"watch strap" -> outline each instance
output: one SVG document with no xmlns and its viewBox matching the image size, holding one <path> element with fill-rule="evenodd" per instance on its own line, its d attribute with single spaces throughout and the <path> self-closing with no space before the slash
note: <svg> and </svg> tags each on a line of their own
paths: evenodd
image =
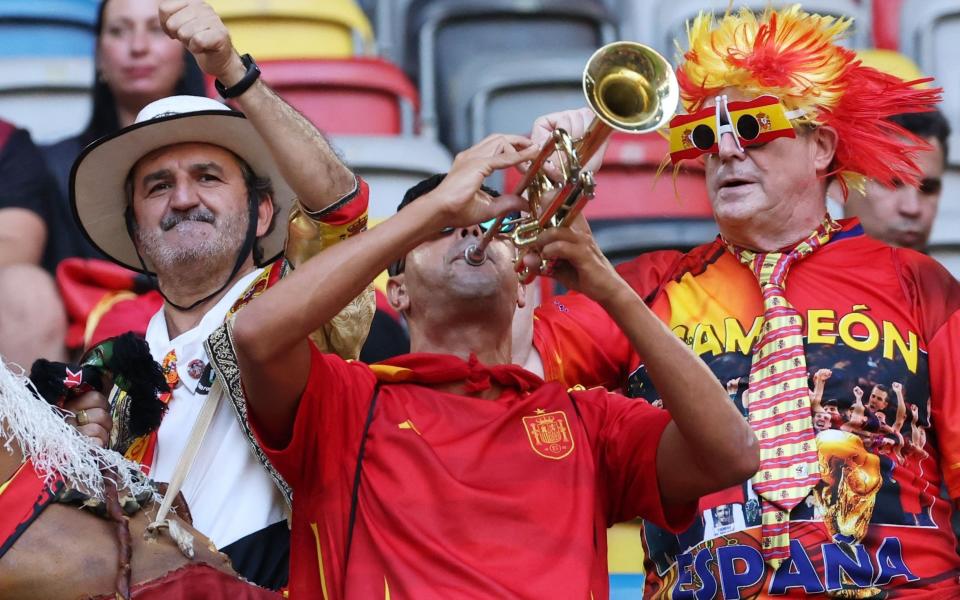
<svg viewBox="0 0 960 600">
<path fill-rule="evenodd" d="M 229 87 L 225 87 L 218 79 L 214 81 L 215 89 L 222 98 L 229 99 L 237 97 L 247 91 L 260 76 L 261 72 L 258 66 L 250 54 L 244 54 L 241 58 L 242 63 L 246 67 L 246 71 L 243 77 L 235 84 Z"/>
</svg>

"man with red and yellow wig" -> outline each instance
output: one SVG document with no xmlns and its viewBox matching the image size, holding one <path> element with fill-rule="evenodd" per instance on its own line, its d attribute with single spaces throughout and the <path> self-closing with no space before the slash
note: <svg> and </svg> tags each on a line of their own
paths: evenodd
<svg viewBox="0 0 960 600">
<path fill-rule="evenodd" d="M 884 185 L 918 185 L 917 153 L 929 149 L 927 142 L 885 119 L 895 113 L 932 111 L 941 93 L 861 65 L 853 52 L 837 44 L 852 21 L 810 14 L 795 6 L 778 10 L 729 12 L 720 18 L 702 14 L 688 26 L 688 48 L 677 71 L 684 113 L 671 122 L 671 160 L 702 160 L 719 237 L 688 252 L 656 251 L 617 267 L 658 316 L 706 362 L 720 381 L 739 380 L 731 397 L 761 442 L 761 467 L 749 482 L 701 500 L 702 514 L 723 503 L 748 516 L 737 530 L 719 535 L 702 519 L 679 536 L 645 523 L 646 596 L 654 598 L 750 598 L 788 595 L 804 597 L 954 597 L 960 594 L 960 562 L 949 520 L 955 503 L 936 494 L 942 483 L 953 499 L 960 497 L 960 286 L 940 265 L 922 254 L 869 239 L 856 219 L 835 221 L 826 213 L 826 186 L 836 179 L 843 192 L 872 180 Z M 530 365 L 540 360 L 546 379 L 622 389 L 653 402 L 659 395 L 645 369 L 651 358 L 638 355 L 605 313 L 583 297 L 570 294 L 537 311 L 532 346 L 515 349 L 514 362 Z M 839 414 L 855 414 L 858 389 L 898 382 L 912 403 L 910 415 L 898 422 L 896 401 L 880 417 L 843 420 L 813 428 L 810 377 L 822 368 L 833 371 L 823 395 L 836 401 Z M 543 116 L 535 125 L 535 142 L 559 126 L 578 137 L 593 115 L 585 110 Z M 860 440 L 911 435 L 922 430 L 923 453 L 910 462 Z M 552 245 L 576 234 L 559 228 L 541 235 L 540 243 L 549 259 Z M 897 423 L 902 431 L 885 432 L 883 423 Z"/>
</svg>

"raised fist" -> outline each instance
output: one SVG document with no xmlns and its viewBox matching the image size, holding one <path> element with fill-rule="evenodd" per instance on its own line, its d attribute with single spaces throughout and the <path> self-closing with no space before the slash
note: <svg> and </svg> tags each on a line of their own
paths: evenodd
<svg viewBox="0 0 960 600">
<path fill-rule="evenodd" d="M 159 5 L 159 17 L 161 25 L 168 36 L 181 42 L 184 46 L 196 59 L 198 64 L 204 72 L 219 79 L 224 85 L 229 87 L 241 79 L 245 71 L 238 54 L 233 48 L 229 33 L 225 25 L 210 5 L 200 0 L 162 0 Z"/>
<path fill-rule="evenodd" d="M 825 381 L 832 376 L 832 371 L 829 369 L 823 368 L 816 371 L 813 378 L 815 382 L 821 381 Z"/>
</svg>

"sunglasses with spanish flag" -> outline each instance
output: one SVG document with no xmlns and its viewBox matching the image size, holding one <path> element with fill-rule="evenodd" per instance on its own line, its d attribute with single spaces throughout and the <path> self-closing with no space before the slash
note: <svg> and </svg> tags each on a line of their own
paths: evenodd
<svg viewBox="0 0 960 600">
<path fill-rule="evenodd" d="M 705 154 L 718 153 L 720 137 L 725 133 L 731 133 L 739 149 L 763 144 L 780 137 L 797 137 L 790 120 L 802 115 L 802 111 L 787 111 L 776 96 L 763 95 L 749 101 L 728 101 L 727 96 L 723 95 L 718 97 L 714 106 L 704 108 L 692 114 L 677 115 L 670 122 L 670 155 L 673 164 Z"/>
</svg>

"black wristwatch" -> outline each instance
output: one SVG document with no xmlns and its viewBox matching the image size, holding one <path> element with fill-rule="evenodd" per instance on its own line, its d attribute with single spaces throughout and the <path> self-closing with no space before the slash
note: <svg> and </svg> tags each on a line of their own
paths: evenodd
<svg viewBox="0 0 960 600">
<path fill-rule="evenodd" d="M 250 54 L 245 54 L 240 58 L 246 69 L 246 71 L 242 79 L 232 86 L 228 88 L 223 85 L 219 80 L 215 80 L 214 85 L 216 90 L 221 97 L 225 99 L 231 99 L 239 96 L 249 89 L 260 76 L 261 72 L 258 66 Z"/>
</svg>

